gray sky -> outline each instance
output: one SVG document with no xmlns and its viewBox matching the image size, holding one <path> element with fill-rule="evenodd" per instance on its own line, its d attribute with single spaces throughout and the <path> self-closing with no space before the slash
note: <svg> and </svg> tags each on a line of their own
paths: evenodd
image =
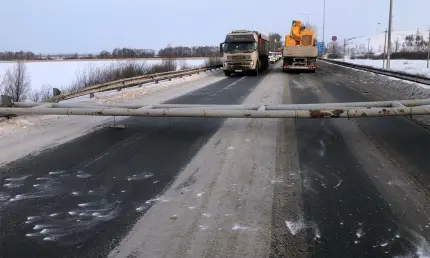
<svg viewBox="0 0 430 258">
<path fill-rule="evenodd" d="M 183 0 L 37 0 L 1 0 L 2 4 L 0 19 L 1 29 L 0 51 L 9 50 L 13 51 L 28 50 L 38 53 L 77 52 L 88 52 L 97 53 L 103 50 L 111 50 L 116 47 L 150 48 L 159 49 L 169 43 L 176 45 L 217 45 L 223 40 L 226 33 L 234 29 L 257 29 L 264 33 L 277 32 L 283 36 L 289 32 L 291 20 L 300 19 L 306 23 L 308 16 L 300 13 L 307 13 L 311 22 L 319 27 L 318 35 L 322 38 L 323 0 L 221 0 L 211 1 Z M 388 24 L 388 8 L 389 0 L 326 0 L 326 22 L 325 31 L 326 43 L 334 34 L 340 38 L 376 34 L 380 21 L 379 32 Z M 424 29 L 430 26 L 427 13 L 430 8 L 430 0 L 394 0 L 394 30 Z"/>
</svg>

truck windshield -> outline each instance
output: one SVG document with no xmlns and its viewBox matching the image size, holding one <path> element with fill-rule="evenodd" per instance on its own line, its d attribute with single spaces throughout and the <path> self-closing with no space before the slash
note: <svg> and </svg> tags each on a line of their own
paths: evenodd
<svg viewBox="0 0 430 258">
<path fill-rule="evenodd" d="M 248 52 L 255 51 L 257 47 L 257 46 L 256 42 L 226 42 L 224 46 L 224 52 Z"/>
</svg>

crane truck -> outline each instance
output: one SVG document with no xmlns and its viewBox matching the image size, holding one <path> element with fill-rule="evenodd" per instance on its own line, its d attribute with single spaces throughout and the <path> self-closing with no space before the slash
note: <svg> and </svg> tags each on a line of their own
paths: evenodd
<svg viewBox="0 0 430 258">
<path fill-rule="evenodd" d="M 301 21 L 297 20 L 293 20 L 292 23 L 290 34 L 285 36 L 285 41 L 283 49 L 283 71 L 285 72 L 291 70 L 305 70 L 315 72 L 317 67 L 316 65 L 316 61 L 318 54 L 318 48 L 315 44 L 315 33 L 312 29 L 308 29 L 303 25 Z"/>
<path fill-rule="evenodd" d="M 269 38 L 265 35 L 257 31 L 241 30 L 235 30 L 227 34 L 224 42 L 220 44 L 220 50 L 223 54 L 223 69 L 225 76 L 229 76 L 233 73 L 250 73 L 254 75 L 258 75 L 260 71 L 266 70 L 269 66 Z"/>
</svg>

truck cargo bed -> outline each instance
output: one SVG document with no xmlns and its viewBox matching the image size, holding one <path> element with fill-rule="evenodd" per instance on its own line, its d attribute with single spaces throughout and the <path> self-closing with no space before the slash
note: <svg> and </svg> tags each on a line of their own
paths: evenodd
<svg viewBox="0 0 430 258">
<path fill-rule="evenodd" d="M 283 50 L 283 56 L 286 57 L 317 57 L 318 55 L 318 48 L 314 46 L 313 47 L 305 46 L 285 46 Z"/>
</svg>

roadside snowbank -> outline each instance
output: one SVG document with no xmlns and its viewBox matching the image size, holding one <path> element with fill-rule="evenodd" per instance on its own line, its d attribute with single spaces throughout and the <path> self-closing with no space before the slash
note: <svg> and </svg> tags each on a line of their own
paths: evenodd
<svg viewBox="0 0 430 258">
<path fill-rule="evenodd" d="M 427 68 L 427 60 L 396 60 L 390 60 L 390 68 L 393 70 L 400 71 L 412 74 L 416 74 L 424 76 L 430 77 L 430 68 Z M 373 67 L 378 68 L 383 68 L 383 60 L 356 59 L 352 59 L 346 58 L 345 60 L 346 62 L 360 65 L 364 65 Z M 343 59 L 334 59 L 337 61 L 343 61 Z"/>
</svg>

